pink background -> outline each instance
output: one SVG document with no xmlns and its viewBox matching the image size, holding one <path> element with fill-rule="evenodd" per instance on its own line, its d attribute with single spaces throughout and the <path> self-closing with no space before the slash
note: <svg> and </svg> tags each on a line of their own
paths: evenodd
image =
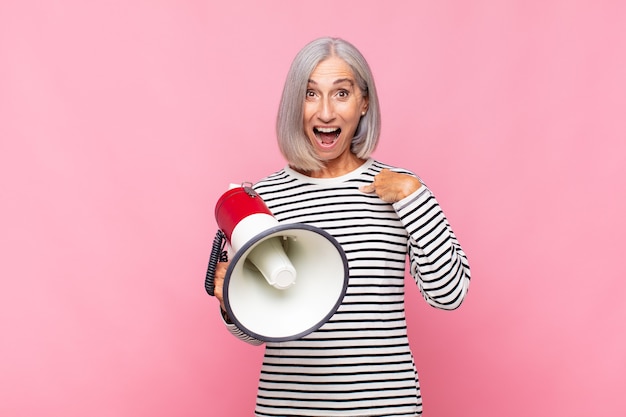
<svg viewBox="0 0 626 417">
<path fill-rule="evenodd" d="M 323 35 L 341 36 L 355 43 L 367 57 L 375 73 L 383 111 L 383 134 L 376 158 L 417 171 L 435 191 L 469 257 L 474 277 L 468 298 L 460 310 L 451 313 L 434 310 L 420 300 L 413 282 L 408 287 L 410 336 L 422 382 L 426 417 L 494 416 L 622 416 L 626 407 L 626 303 L 625 221 L 626 204 L 626 38 L 624 1 L 347 1 L 287 2 L 163 0 L 59 1 L 3 0 L 0 5 L 0 186 L 2 215 L 0 222 L 0 415 L 4 417 L 49 416 L 251 416 L 262 352 L 231 337 L 221 325 L 216 301 L 204 293 L 203 281 L 214 230 L 213 205 L 230 182 L 254 181 L 284 165 L 274 141 L 274 119 L 284 76 L 295 53 L 308 41 Z"/>
</svg>

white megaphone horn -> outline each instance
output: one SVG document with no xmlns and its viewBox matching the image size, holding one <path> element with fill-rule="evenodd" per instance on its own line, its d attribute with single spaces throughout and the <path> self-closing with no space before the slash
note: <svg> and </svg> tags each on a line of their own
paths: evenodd
<svg viewBox="0 0 626 417">
<path fill-rule="evenodd" d="M 324 230 L 305 224 L 280 224 L 267 207 L 265 203 L 249 184 L 233 187 L 221 196 L 215 207 L 215 216 L 220 230 L 216 239 L 222 234 L 230 245 L 233 255 L 224 280 L 223 293 L 225 308 L 230 319 L 246 334 L 263 341 L 284 341 L 298 339 L 320 328 L 336 312 L 346 292 L 348 281 L 348 266 L 345 254 L 338 242 Z M 214 243 L 205 284 L 208 292 L 212 295 L 213 273 L 224 243 Z"/>
</svg>

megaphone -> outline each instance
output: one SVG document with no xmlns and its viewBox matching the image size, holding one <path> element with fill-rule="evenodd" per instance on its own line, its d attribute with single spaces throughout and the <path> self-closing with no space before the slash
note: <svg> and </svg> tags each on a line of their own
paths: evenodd
<svg viewBox="0 0 626 417">
<path fill-rule="evenodd" d="M 320 328 L 336 312 L 346 293 L 348 282 L 348 265 L 345 253 L 335 238 L 325 231 L 311 225 L 299 223 L 281 225 L 249 183 L 233 187 L 221 196 L 215 207 L 215 215 L 219 228 L 213 248 L 205 283 L 208 292 L 212 295 L 212 283 L 215 265 L 219 257 L 215 252 L 220 250 L 219 235 L 223 236 L 234 252 L 224 280 L 223 295 L 226 311 L 230 319 L 245 333 L 259 340 L 277 342 L 299 339 Z"/>
</svg>

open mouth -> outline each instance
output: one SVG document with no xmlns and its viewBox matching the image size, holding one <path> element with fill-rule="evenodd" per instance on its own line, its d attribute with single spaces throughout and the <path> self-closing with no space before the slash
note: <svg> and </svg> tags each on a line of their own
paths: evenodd
<svg viewBox="0 0 626 417">
<path fill-rule="evenodd" d="M 322 127 L 317 127 L 313 129 L 316 137 L 321 143 L 323 145 L 332 145 L 336 140 L 339 136 L 341 132 L 341 129 L 336 127 L 328 127 L 330 128 Z"/>
</svg>

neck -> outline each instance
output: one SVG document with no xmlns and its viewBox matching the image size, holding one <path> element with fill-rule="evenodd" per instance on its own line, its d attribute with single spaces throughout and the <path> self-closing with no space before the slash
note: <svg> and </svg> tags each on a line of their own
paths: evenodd
<svg viewBox="0 0 626 417">
<path fill-rule="evenodd" d="M 313 171 L 301 172 L 303 174 L 313 178 L 336 178 L 348 174 L 356 169 L 366 162 L 365 160 L 358 158 L 352 154 L 352 157 L 346 160 L 340 162 L 338 161 L 327 161 L 321 169 Z"/>
</svg>

